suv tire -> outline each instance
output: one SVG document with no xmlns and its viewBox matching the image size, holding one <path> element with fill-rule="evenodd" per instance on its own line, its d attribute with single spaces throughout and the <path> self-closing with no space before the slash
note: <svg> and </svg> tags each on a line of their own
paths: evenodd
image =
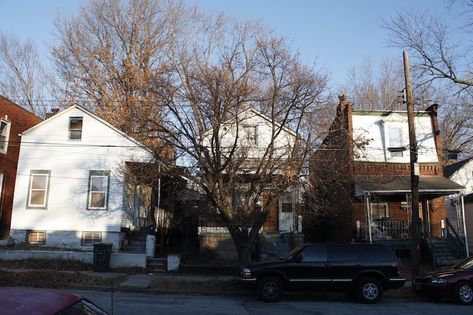
<svg viewBox="0 0 473 315">
<path fill-rule="evenodd" d="M 455 286 L 455 290 L 454 292 L 456 300 L 461 304 L 466 304 L 464 305 L 472 304 L 473 302 L 473 286 L 470 284 L 466 282 L 460 282 Z"/>
<path fill-rule="evenodd" d="M 383 288 L 378 280 L 372 277 L 363 277 L 357 282 L 356 291 L 357 295 L 361 302 L 370 304 L 378 302 L 382 297 L 383 292 Z"/>
<path fill-rule="evenodd" d="M 265 302 L 278 302 L 281 298 L 284 292 L 284 288 L 282 283 L 280 279 L 276 277 L 264 277 L 258 281 L 257 288 L 257 293 L 260 298 Z"/>
</svg>

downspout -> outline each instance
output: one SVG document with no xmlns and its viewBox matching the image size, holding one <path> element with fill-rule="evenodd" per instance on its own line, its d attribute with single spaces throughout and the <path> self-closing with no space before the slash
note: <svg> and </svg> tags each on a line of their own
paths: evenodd
<svg viewBox="0 0 473 315">
<path fill-rule="evenodd" d="M 465 242 L 465 249 L 466 257 L 469 257 L 469 252 L 468 237 L 466 227 L 465 213 L 464 204 L 464 197 L 462 192 L 460 195 L 461 200 L 461 204 L 462 216 L 463 226 Z"/>
<path fill-rule="evenodd" d="M 158 166 L 158 183 L 157 200 L 157 213 L 159 216 L 160 209 L 159 211 L 160 207 L 161 189 L 161 179 L 160 164 L 162 163 L 159 163 Z M 156 222 L 155 231 L 156 233 L 158 226 L 158 221 L 156 217 Z"/>
</svg>

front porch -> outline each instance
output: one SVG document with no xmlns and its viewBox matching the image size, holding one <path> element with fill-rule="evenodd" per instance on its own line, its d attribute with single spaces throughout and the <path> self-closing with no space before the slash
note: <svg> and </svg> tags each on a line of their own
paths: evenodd
<svg viewBox="0 0 473 315">
<path fill-rule="evenodd" d="M 404 176 L 355 176 L 357 199 L 354 206 L 353 222 L 355 231 L 355 238 L 359 241 L 382 243 L 394 250 L 409 250 L 411 245 L 412 213 L 412 206 L 410 190 L 410 177 Z M 465 243 L 465 236 L 464 229 L 458 229 L 458 224 L 448 223 L 444 196 L 456 194 L 457 198 L 462 199 L 461 191 L 463 187 L 454 183 L 443 177 L 437 176 L 421 176 L 419 186 L 419 232 L 424 239 L 457 238 Z"/>
</svg>

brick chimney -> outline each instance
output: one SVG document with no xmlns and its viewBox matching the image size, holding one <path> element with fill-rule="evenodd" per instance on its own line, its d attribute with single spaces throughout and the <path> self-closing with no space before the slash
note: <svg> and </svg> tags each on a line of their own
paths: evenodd
<svg viewBox="0 0 473 315">
<path fill-rule="evenodd" d="M 438 159 L 442 167 L 444 163 L 444 160 L 442 144 L 439 125 L 438 120 L 438 104 L 433 104 L 424 110 L 429 114 L 429 115 L 431 119 L 432 128 Z"/>
<path fill-rule="evenodd" d="M 59 112 L 59 108 L 51 108 L 51 112 L 47 113 L 46 114 L 46 119 L 47 119 L 55 115 Z"/>
</svg>

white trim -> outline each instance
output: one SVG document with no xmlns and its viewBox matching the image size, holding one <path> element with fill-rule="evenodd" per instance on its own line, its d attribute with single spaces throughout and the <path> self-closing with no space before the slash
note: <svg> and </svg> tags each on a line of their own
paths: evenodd
<svg viewBox="0 0 473 315">
<path fill-rule="evenodd" d="M 50 174 L 48 173 L 31 173 L 30 175 L 29 192 L 28 190 L 29 195 L 28 202 L 28 208 L 43 208 L 46 206 L 47 202 L 47 198 L 49 191 L 49 186 Z M 33 185 L 34 177 L 37 176 L 45 176 L 46 178 L 45 185 L 44 189 L 35 189 L 33 190 Z M 34 191 L 44 191 L 44 196 L 43 203 L 41 204 L 31 204 L 33 192 Z"/>
<path fill-rule="evenodd" d="M 10 138 L 11 122 L 3 118 L 0 118 L 0 127 L 2 123 L 5 123 L 6 125 L 5 131 L 6 130 L 5 140 L 0 148 L 0 153 L 5 154 L 7 154 L 8 150 L 9 138 Z M 3 149 L 3 145 L 4 147 L 6 149 Z"/>
<path fill-rule="evenodd" d="M 109 182 L 109 175 L 90 175 L 89 187 L 88 206 L 87 208 L 93 210 L 103 210 L 107 209 L 107 204 L 108 192 L 109 186 L 108 188 Z M 92 193 L 104 193 L 104 206 L 102 207 L 95 207 L 91 206 L 92 197 Z M 105 178 L 106 182 L 106 186 L 104 191 L 100 190 L 92 190 L 92 186 L 93 178 Z"/>
</svg>

